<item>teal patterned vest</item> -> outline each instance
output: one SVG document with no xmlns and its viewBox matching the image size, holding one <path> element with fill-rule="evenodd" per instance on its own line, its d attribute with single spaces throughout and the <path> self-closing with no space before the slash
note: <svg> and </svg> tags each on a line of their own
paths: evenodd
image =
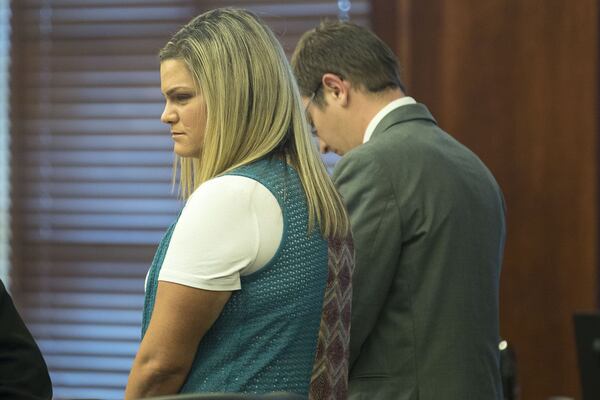
<svg viewBox="0 0 600 400">
<path fill-rule="evenodd" d="M 254 179 L 270 190 L 277 200 L 283 212 L 284 229 L 281 243 L 273 259 L 257 272 L 241 277 L 241 290 L 234 292 L 215 323 L 202 339 L 190 372 L 181 390 L 182 393 L 209 392 L 264 393 L 278 391 L 284 391 L 307 395 L 315 356 L 324 295 L 328 273 L 328 243 L 322 236 L 318 226 L 308 235 L 308 213 L 305 194 L 296 171 L 280 160 L 264 159 L 227 173 Z M 159 273 L 176 221 L 168 230 L 158 248 L 151 267 L 147 283 L 142 329 L 142 337 L 149 323 L 154 303 Z"/>
</svg>

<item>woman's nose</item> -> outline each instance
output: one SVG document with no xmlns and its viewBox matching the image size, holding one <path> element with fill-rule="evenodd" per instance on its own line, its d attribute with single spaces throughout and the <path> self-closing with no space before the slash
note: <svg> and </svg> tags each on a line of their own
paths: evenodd
<svg viewBox="0 0 600 400">
<path fill-rule="evenodd" d="M 171 124 L 175 122 L 177 118 L 177 114 L 168 106 L 165 106 L 165 107 L 162 114 L 160 119 L 163 123 L 167 124 Z"/>
</svg>

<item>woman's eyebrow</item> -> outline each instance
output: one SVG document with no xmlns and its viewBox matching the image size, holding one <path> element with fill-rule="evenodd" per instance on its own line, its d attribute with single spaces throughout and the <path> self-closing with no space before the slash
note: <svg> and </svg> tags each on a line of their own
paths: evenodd
<svg viewBox="0 0 600 400">
<path fill-rule="evenodd" d="M 170 96 L 171 95 L 175 92 L 181 89 L 188 91 L 193 91 L 193 89 L 185 86 L 177 86 L 169 89 L 165 94 L 166 96 Z"/>
</svg>

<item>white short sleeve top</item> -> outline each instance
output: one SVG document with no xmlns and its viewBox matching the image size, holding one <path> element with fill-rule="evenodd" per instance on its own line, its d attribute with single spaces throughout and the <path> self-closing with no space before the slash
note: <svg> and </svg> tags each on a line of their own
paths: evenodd
<svg viewBox="0 0 600 400">
<path fill-rule="evenodd" d="M 206 290 L 229 291 L 240 289 L 240 276 L 251 274 L 266 265 L 275 255 L 280 244 L 283 231 L 283 218 L 282 211 L 274 195 L 262 184 L 250 178 L 231 175 L 227 175 L 209 180 L 198 187 L 188 199 L 173 232 L 158 279 Z"/>
</svg>

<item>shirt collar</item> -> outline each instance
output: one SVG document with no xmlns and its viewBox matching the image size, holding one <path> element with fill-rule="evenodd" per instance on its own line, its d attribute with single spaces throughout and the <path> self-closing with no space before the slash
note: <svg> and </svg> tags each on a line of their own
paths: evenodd
<svg viewBox="0 0 600 400">
<path fill-rule="evenodd" d="M 363 138 L 363 144 L 369 141 L 374 131 L 377 126 L 383 119 L 386 116 L 392 111 L 402 106 L 410 104 L 417 104 L 413 97 L 405 96 L 404 97 L 394 100 L 389 103 L 376 114 L 373 118 L 368 125 Z"/>
</svg>

